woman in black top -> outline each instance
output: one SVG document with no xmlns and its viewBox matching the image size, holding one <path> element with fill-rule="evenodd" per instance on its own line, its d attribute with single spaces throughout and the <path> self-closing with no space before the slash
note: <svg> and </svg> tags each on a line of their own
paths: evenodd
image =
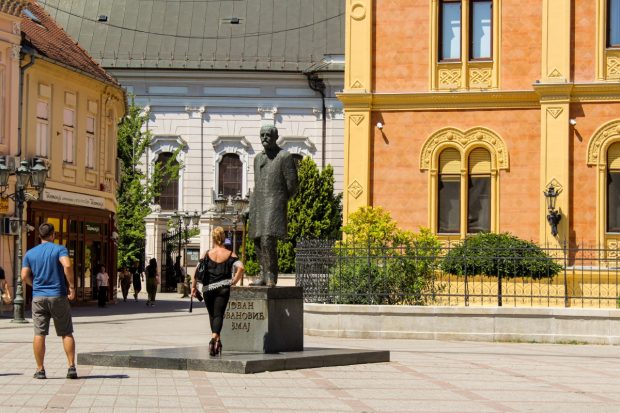
<svg viewBox="0 0 620 413">
<path fill-rule="evenodd" d="M 158 277 L 157 262 L 155 258 L 151 258 L 148 265 L 145 270 L 146 276 L 146 286 L 148 297 L 146 305 L 154 306 L 157 289 L 158 281 Z"/>
<path fill-rule="evenodd" d="M 209 344 L 209 351 L 211 356 L 221 354 L 222 346 L 220 336 L 225 312 L 230 296 L 230 286 L 236 284 L 242 276 L 243 270 L 239 269 L 231 279 L 233 265 L 238 259 L 236 255 L 228 250 L 224 246 L 225 236 L 223 228 L 217 226 L 213 231 L 212 237 L 213 241 L 213 248 L 204 255 L 203 259 L 207 261 L 207 273 L 208 281 L 207 285 L 203 286 L 203 291 L 205 298 L 205 304 L 209 314 L 209 318 L 212 334 L 212 338 Z M 197 281 L 194 277 L 192 285 L 192 296 L 196 297 L 197 291 Z"/>
</svg>

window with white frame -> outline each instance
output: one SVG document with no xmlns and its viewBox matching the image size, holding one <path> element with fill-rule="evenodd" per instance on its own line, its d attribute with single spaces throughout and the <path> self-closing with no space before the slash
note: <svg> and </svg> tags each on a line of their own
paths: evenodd
<svg viewBox="0 0 620 413">
<path fill-rule="evenodd" d="M 162 211 L 176 211 L 179 207 L 179 178 L 167 175 L 163 175 L 163 184 L 160 190 L 160 195 L 155 198 L 155 204 L 160 205 Z M 159 154 L 156 163 L 160 168 L 164 168 L 167 165 L 173 166 L 178 164 L 177 160 L 173 158 L 173 152 L 164 152 Z"/>
<path fill-rule="evenodd" d="M 95 159 L 96 148 L 95 125 L 95 118 L 92 116 L 88 116 L 86 119 L 86 168 L 95 169 L 96 162 Z"/>
<path fill-rule="evenodd" d="M 63 161 L 70 164 L 74 163 L 74 148 L 75 144 L 74 140 L 75 124 L 75 111 L 72 109 L 64 108 L 63 115 Z"/>
<path fill-rule="evenodd" d="M 218 175 L 219 180 L 218 185 L 218 195 L 221 195 L 225 197 L 229 196 L 237 196 L 242 194 L 243 165 L 239 155 L 228 153 L 223 156 L 219 164 Z"/>
<path fill-rule="evenodd" d="M 36 138 L 35 151 L 37 156 L 45 158 L 49 158 L 49 141 L 50 137 L 49 128 L 49 102 L 38 100 L 36 108 Z"/>
</svg>

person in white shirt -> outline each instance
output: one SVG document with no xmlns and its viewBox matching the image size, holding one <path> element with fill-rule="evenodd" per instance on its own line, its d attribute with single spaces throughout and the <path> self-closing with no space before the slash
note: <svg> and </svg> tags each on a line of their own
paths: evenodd
<svg viewBox="0 0 620 413">
<path fill-rule="evenodd" d="M 106 271 L 105 267 L 102 265 L 96 277 L 97 286 L 98 290 L 98 307 L 105 307 L 107 300 L 108 296 L 109 280 L 109 276 Z"/>
</svg>

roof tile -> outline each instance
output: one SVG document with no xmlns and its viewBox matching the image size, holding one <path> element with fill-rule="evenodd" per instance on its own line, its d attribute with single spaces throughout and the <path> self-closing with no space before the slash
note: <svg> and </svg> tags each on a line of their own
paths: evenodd
<svg viewBox="0 0 620 413">
<path fill-rule="evenodd" d="M 96 63 L 90 55 L 61 28 L 41 6 L 33 1 L 26 7 L 38 21 L 34 21 L 24 13 L 21 28 L 24 37 L 24 41 L 32 46 L 39 54 L 53 60 L 84 72 L 100 80 L 118 85 L 117 81 L 100 66 Z"/>
</svg>

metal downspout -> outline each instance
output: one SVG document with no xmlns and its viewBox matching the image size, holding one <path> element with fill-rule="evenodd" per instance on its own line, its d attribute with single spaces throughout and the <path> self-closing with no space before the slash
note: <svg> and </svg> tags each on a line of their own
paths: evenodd
<svg viewBox="0 0 620 413">
<path fill-rule="evenodd" d="M 35 63 L 35 58 L 34 51 L 30 50 L 27 54 L 30 55 L 30 61 L 26 64 L 24 66 L 20 66 L 19 91 L 18 102 L 18 117 L 17 152 L 15 156 L 21 157 L 22 151 L 22 136 L 23 100 L 23 93 L 24 83 L 25 71 Z"/>
<path fill-rule="evenodd" d="M 325 169 L 326 153 L 326 100 L 325 91 L 326 87 L 324 81 L 315 73 L 306 73 L 308 80 L 309 87 L 314 91 L 321 93 L 322 107 L 322 141 L 321 146 L 322 150 L 321 161 L 321 170 Z"/>
</svg>

